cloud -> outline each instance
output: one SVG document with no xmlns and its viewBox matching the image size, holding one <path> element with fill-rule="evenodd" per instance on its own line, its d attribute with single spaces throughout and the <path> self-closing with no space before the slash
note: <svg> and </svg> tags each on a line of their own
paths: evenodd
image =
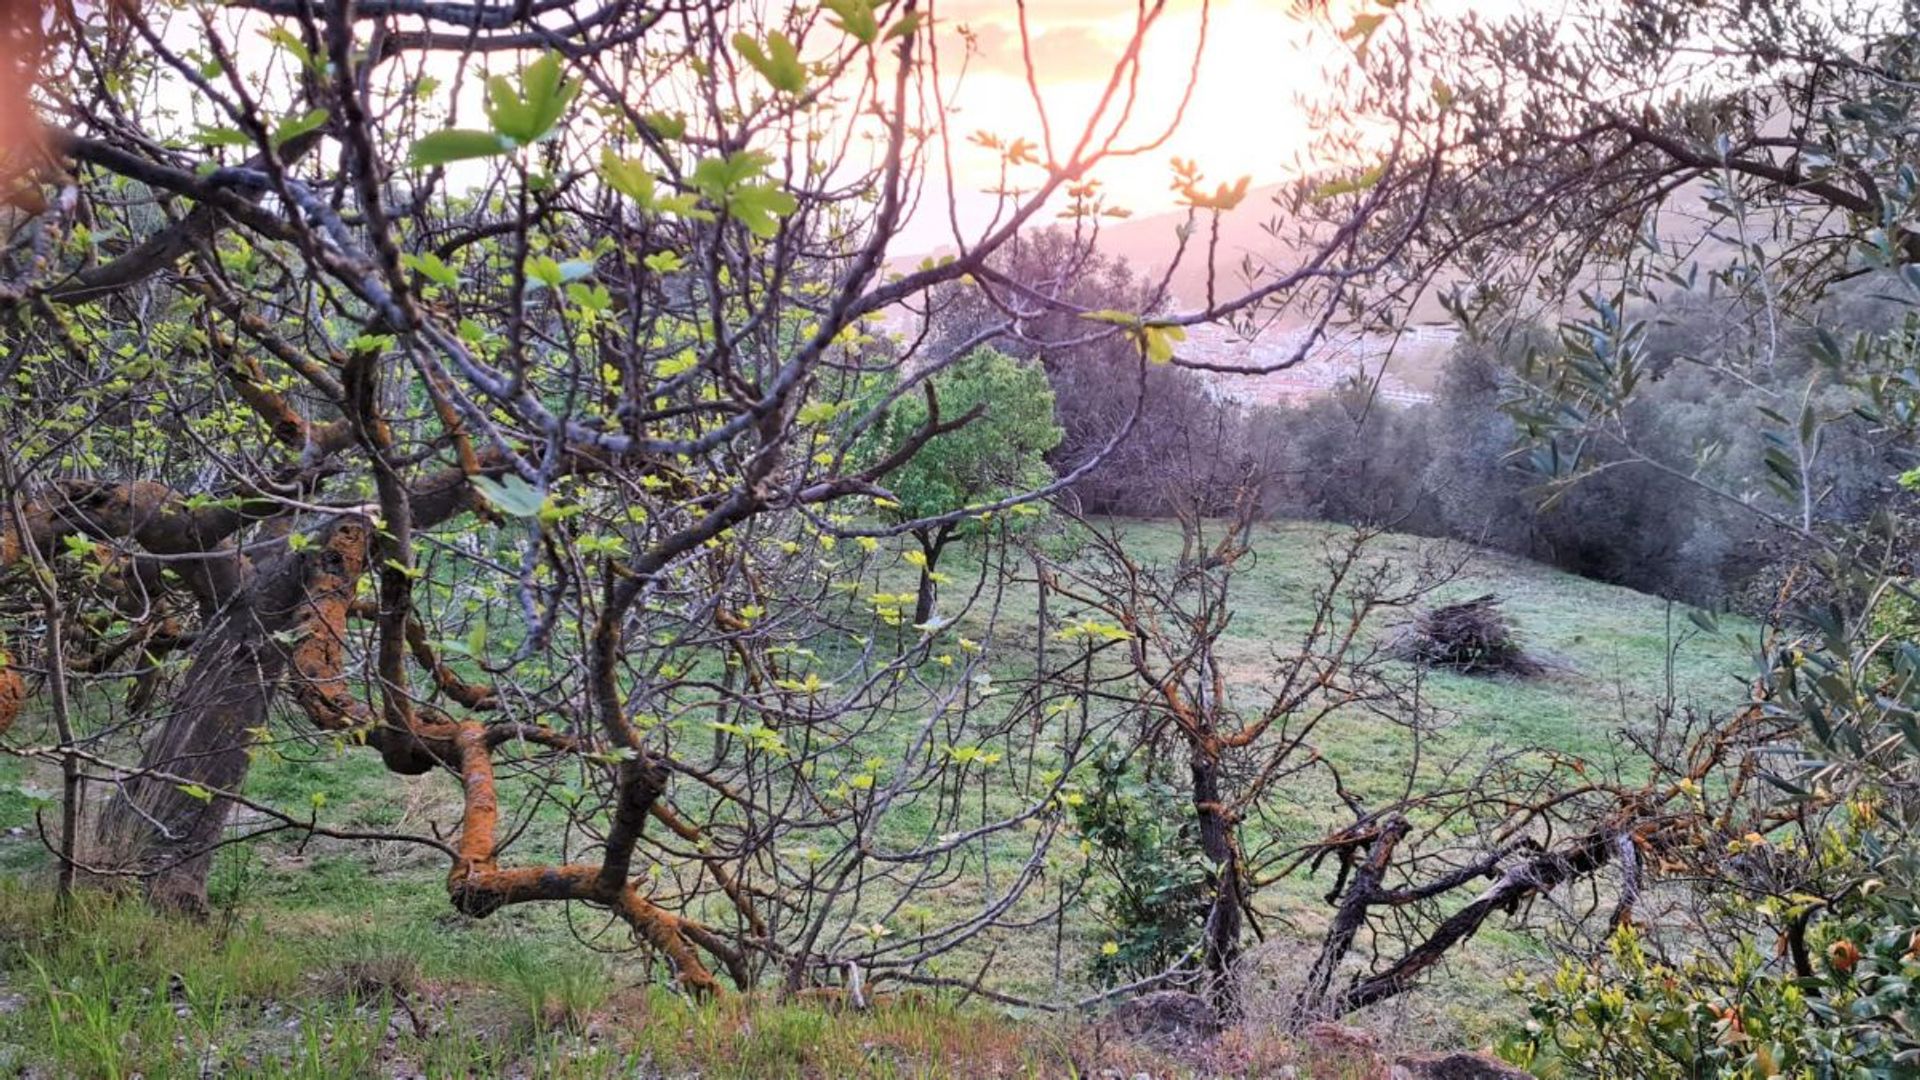
<svg viewBox="0 0 1920 1080">
<path fill-rule="evenodd" d="M 1033 33 L 1031 49 L 1036 67 L 1045 82 L 1105 80 L 1125 48 L 1124 39 L 1096 26 L 1085 24 L 1066 24 L 1037 30 Z M 976 69 L 1025 77 L 1025 60 L 1017 24 L 984 23 L 972 27 L 978 51 L 972 62 Z"/>
</svg>

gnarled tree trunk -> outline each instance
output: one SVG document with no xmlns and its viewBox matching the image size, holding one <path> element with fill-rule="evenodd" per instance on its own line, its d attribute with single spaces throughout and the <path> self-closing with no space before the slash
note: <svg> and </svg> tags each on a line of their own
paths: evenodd
<svg viewBox="0 0 1920 1080">
<path fill-rule="evenodd" d="M 206 911 L 206 883 L 213 855 L 227 826 L 232 802 L 213 793 L 238 790 L 247 776 L 254 733 L 265 725 L 274 690 L 295 654 L 314 645 L 313 634 L 338 634 L 312 617 L 325 603 L 349 601 L 365 561 L 364 527 L 342 527 L 354 519 L 342 518 L 319 532 L 317 543 L 302 551 L 287 550 L 263 566 L 220 610 L 192 649 L 187 677 L 142 753 L 139 776 L 124 783 L 106 808 L 99 825 L 100 863 L 140 875 L 150 900 L 158 906 L 198 914 Z"/>
<path fill-rule="evenodd" d="M 238 789 L 248 772 L 250 734 L 265 723 L 273 685 L 285 663 L 248 609 L 230 612 L 193 653 L 189 673 L 159 729 L 143 749 L 140 767 L 155 772 L 126 782 L 108 804 L 99 825 L 102 861 L 116 870 L 139 873 L 154 905 L 200 915 L 206 911 L 206 882 L 213 852 L 226 826 L 231 804 L 211 792 Z"/>
</svg>

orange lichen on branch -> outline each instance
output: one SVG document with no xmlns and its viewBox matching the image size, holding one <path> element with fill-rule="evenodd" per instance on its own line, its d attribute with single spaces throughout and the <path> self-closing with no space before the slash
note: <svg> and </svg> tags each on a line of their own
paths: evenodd
<svg viewBox="0 0 1920 1080">
<path fill-rule="evenodd" d="M 466 476 L 470 477 L 481 474 L 482 466 L 464 422 L 452 400 L 453 390 L 439 370 L 429 366 L 421 366 L 424 382 L 437 415 L 453 442 L 459 467 Z"/>
<path fill-rule="evenodd" d="M 364 727 L 372 714 L 366 705 L 352 696 L 345 683 L 346 621 L 370 553 L 371 525 L 363 519 L 350 518 L 339 521 L 326 535 L 319 550 L 310 554 L 300 602 L 303 608 L 293 627 L 295 642 L 290 652 L 292 693 L 298 704 L 317 726 L 329 732 Z"/>
<path fill-rule="evenodd" d="M 10 512 L 0 515 L 0 570 L 17 564 L 26 554 L 30 543 L 44 551 L 49 548 L 55 527 L 49 510 L 44 501 L 34 500 L 23 503 L 18 514 Z M 26 531 L 23 535 L 20 529 L 24 526 Z"/>
<path fill-rule="evenodd" d="M 292 406 L 284 396 L 271 388 L 258 361 L 238 353 L 224 334 L 215 333 L 212 338 L 218 354 L 217 363 L 219 371 L 242 400 L 267 424 L 275 439 L 285 446 L 297 450 L 304 447 L 308 439 L 309 424 Z"/>
<path fill-rule="evenodd" d="M 494 852 L 498 815 L 497 793 L 490 752 L 482 725 L 475 723 L 460 724 L 455 738 L 458 766 L 465 793 L 462 829 L 458 850 L 459 858 L 449 875 L 449 891 L 457 893 L 465 880 L 475 874 L 489 873 L 495 869 Z"/>
<path fill-rule="evenodd" d="M 450 887 L 455 906 L 465 914 L 482 918 L 508 905 L 541 901 L 581 901 L 605 906 L 621 916 L 635 932 L 672 964 L 678 980 L 687 990 L 701 997 L 719 993 L 719 983 L 695 953 L 691 940 L 702 935 L 702 928 L 653 904 L 630 884 L 608 889 L 601 884 L 599 866 L 590 864 L 566 864 L 471 872 Z"/>
<path fill-rule="evenodd" d="M 417 619 L 409 619 L 406 629 L 407 642 L 416 662 L 430 673 L 437 687 L 462 706 L 472 710 L 490 710 L 498 707 L 498 695 L 494 688 L 482 684 L 468 683 L 437 657 L 427 636 L 425 626 Z"/>
<path fill-rule="evenodd" d="M 11 520 L 0 520 L 0 569 L 11 566 L 19 560 L 24 551 L 22 538 Z"/>
<path fill-rule="evenodd" d="M 230 337 L 214 328 L 208 336 L 214 348 L 216 368 L 238 395 L 268 426 L 275 439 L 290 450 L 324 457 L 347 447 L 353 439 L 352 425 L 342 418 L 322 424 L 304 418 L 283 393 L 274 388 L 258 359 L 242 353 Z M 197 290 L 228 312 L 244 330 L 274 356 L 338 399 L 338 384 L 312 360 L 290 348 L 261 320 L 236 309 L 229 298 L 208 285 Z"/>
<path fill-rule="evenodd" d="M 495 836 L 498 820 L 498 796 L 485 725 L 470 722 L 460 725 L 455 739 L 460 773 L 465 793 L 463 823 L 457 858 L 448 878 L 450 900 L 462 913 L 481 919 L 511 904 L 544 901 L 581 901 L 601 905 L 618 913 L 639 936 L 671 961 L 679 980 L 689 991 L 704 996 L 719 992 L 718 982 L 695 953 L 691 940 L 705 936 L 704 929 L 654 905 L 628 882 L 607 886 L 600 865 L 574 864 L 501 869 L 496 866 Z"/>
<path fill-rule="evenodd" d="M 0 735 L 6 734 L 18 719 L 26 694 L 24 682 L 18 672 L 13 669 L 11 656 L 4 648 L 0 648 Z"/>
</svg>

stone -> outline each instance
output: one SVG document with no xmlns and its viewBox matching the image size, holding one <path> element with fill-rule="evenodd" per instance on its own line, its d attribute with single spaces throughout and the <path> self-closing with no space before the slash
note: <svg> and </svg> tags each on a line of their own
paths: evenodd
<svg viewBox="0 0 1920 1080">
<path fill-rule="evenodd" d="M 1319 1068 L 1338 1074 L 1377 1076 L 1384 1071 L 1385 1065 L 1377 1036 L 1367 1030 L 1329 1022 L 1319 1022 L 1307 1026 L 1301 1033 L 1301 1041 L 1307 1051 L 1307 1058 Z"/>
</svg>

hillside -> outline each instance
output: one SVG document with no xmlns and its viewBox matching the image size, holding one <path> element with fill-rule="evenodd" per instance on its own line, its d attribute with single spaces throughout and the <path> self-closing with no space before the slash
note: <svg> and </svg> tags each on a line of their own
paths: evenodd
<svg viewBox="0 0 1920 1080">
<path fill-rule="evenodd" d="M 0 759 L 0 866 L 27 883 L 0 895 L 0 1066 L 32 1075 L 180 1075 L 205 1062 L 255 1075 L 920 1076 L 937 1064 L 953 1076 L 1057 1076 L 1092 1064 L 1172 1076 L 1178 1064 L 1105 1040 L 1072 1022 L 1009 1023 L 996 1007 L 925 995 L 849 1021 L 812 1006 L 728 1002 L 697 1009 L 650 985 L 658 975 L 585 909 L 513 908 L 480 922 L 453 914 L 443 893 L 444 858 L 417 848 L 280 836 L 223 851 L 214 876 L 215 923 L 202 929 L 164 923 L 133 909 L 94 904 L 68 927 L 37 888 L 51 873 L 33 815 L 53 779 Z M 1711 707 L 1739 699 L 1745 662 L 1737 624 L 1703 636 L 1669 603 L 1495 554 L 1461 551 L 1461 571 L 1441 597 L 1500 593 L 1533 653 L 1551 662 L 1551 674 L 1522 682 L 1433 673 L 1426 685 L 1435 730 L 1426 751 L 1438 761 L 1528 744 L 1601 757 L 1621 731 L 1647 724 L 1667 690 L 1654 673 L 1670 670 L 1676 700 Z M 320 746 L 258 762 L 248 793 L 281 805 L 305 805 L 321 792 L 325 825 L 376 831 L 409 827 L 456 794 L 441 776 L 393 779 L 365 756 Z M 1257 699 L 1270 651 L 1297 633 L 1335 526 L 1283 523 L 1263 528 L 1240 586 L 1227 659 L 1232 693 Z M 1511 1014 L 1500 989 L 1503 974 L 1536 962 L 1517 939 L 1494 933 L 1467 949 L 1453 974 L 1398 1013 L 1404 1038 L 1449 1043 L 1490 1039 Z M 1085 973 L 1070 969 L 1056 986 L 1048 941 L 1009 936 L 955 966 L 970 972 L 990 964 L 994 987 L 1053 1001 L 1085 991 Z M 1327 755 L 1391 784 L 1400 747 L 1375 717 L 1343 717 L 1323 742 Z M 1276 926 L 1324 922 L 1323 881 L 1300 878 L 1277 890 Z M 1178 554 L 1178 532 L 1161 523 L 1121 523 L 1131 550 L 1150 562 Z M 1003 613 L 1007 678 L 1017 678 L 1033 612 Z M 1434 554 L 1431 542 L 1392 535 L 1375 543 L 1370 558 L 1404 563 Z M 1085 950 L 1104 937 L 1097 912 L 1081 910 L 1068 927 Z M 1283 1062 L 1292 1051 L 1249 1032 L 1242 1050 Z M 507 807 L 536 833 L 548 822 L 531 807 Z M 1330 807 L 1299 826 L 1310 831 L 1337 820 Z M 1287 964 L 1283 941 L 1268 954 Z M 1445 1027 L 1405 1028 L 1408 1018 Z"/>
</svg>

